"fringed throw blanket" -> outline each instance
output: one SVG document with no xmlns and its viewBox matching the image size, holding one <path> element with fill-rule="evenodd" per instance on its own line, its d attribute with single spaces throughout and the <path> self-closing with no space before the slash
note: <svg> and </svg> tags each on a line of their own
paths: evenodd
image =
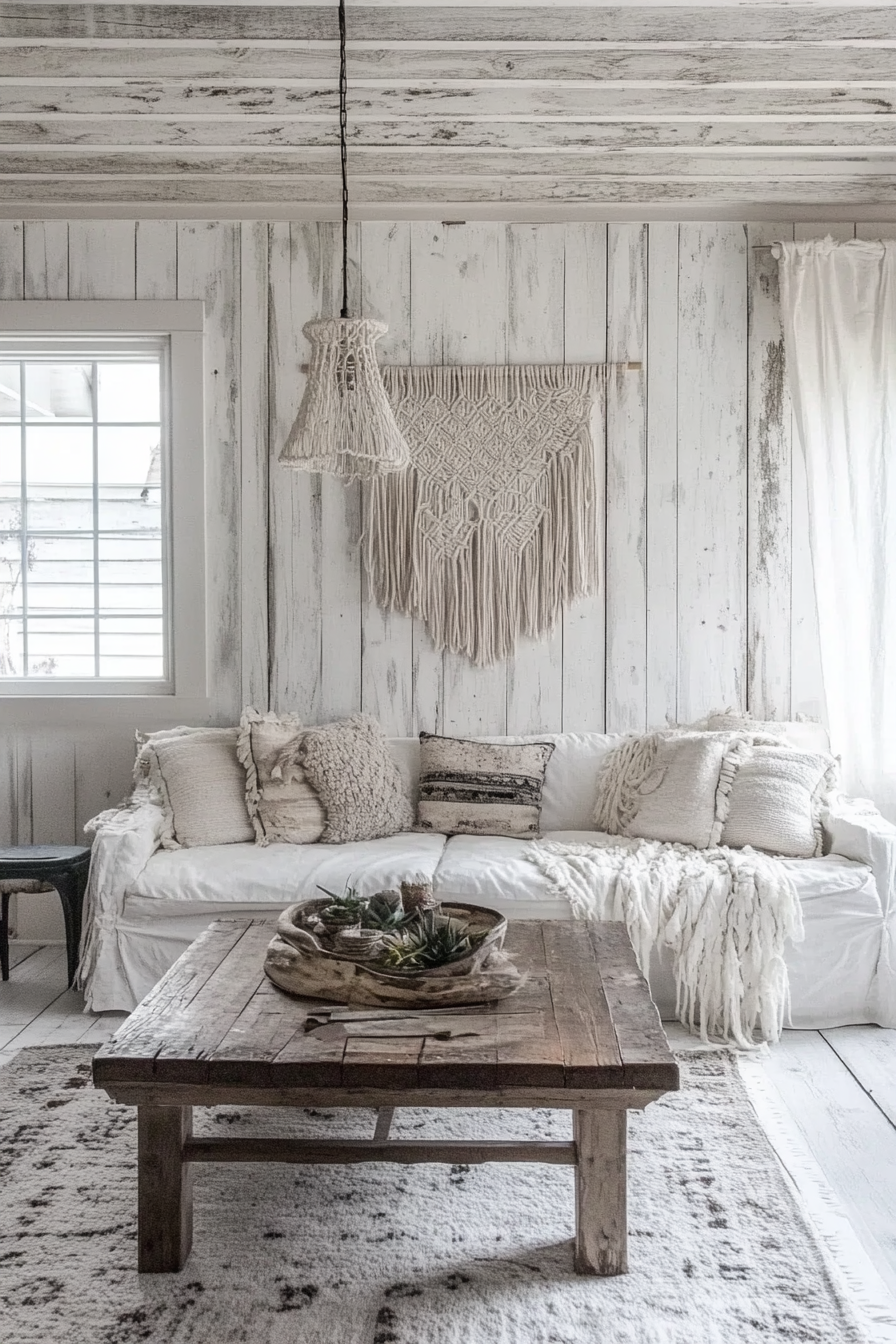
<svg viewBox="0 0 896 1344">
<path fill-rule="evenodd" d="M 788 980 L 783 958 L 786 940 L 799 941 L 803 935 L 800 903 L 787 870 L 779 861 L 751 850 L 716 848 L 701 850 L 685 845 L 603 836 L 599 845 L 533 841 L 526 854 L 549 879 L 555 892 L 568 898 L 577 918 L 625 921 L 642 972 L 648 973 L 652 948 L 671 950 L 677 993 L 676 1011 L 681 1022 L 704 1038 L 719 1037 L 743 1048 L 753 1047 L 756 1029 L 764 1040 L 778 1040 L 788 1004 Z"/>
<path fill-rule="evenodd" d="M 370 485 L 365 523 L 366 565 L 378 605 L 423 618 L 437 648 L 464 653 L 476 664 L 490 664 L 511 654 L 520 633 L 540 638 L 551 632 L 565 604 L 595 591 L 598 583 L 595 468 L 590 420 L 605 383 L 603 366 L 383 367 L 382 372 L 398 424 L 410 447 L 411 465 L 403 472 L 374 479 Z"/>
</svg>

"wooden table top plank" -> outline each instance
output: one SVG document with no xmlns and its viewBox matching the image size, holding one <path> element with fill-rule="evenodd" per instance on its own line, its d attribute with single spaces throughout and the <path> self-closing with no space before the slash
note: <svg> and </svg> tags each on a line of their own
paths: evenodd
<svg viewBox="0 0 896 1344">
<path fill-rule="evenodd" d="M 297 1034 L 304 1034 L 308 1007 L 303 1001 L 289 1000 L 263 975 L 261 983 L 214 1052 L 213 1063 L 216 1081 L 226 1080 L 233 1085 L 258 1086 L 273 1085 L 271 1063 Z"/>
<path fill-rule="evenodd" d="M 541 928 L 538 921 L 515 921 L 509 925 L 505 946 L 526 975 L 521 988 L 513 995 L 492 1005 L 497 1021 L 497 1068 L 502 1087 L 564 1087 L 565 1083 L 562 1048 L 552 1008 Z M 508 1033 L 504 1020 L 533 1012 L 538 1014 L 538 1035 L 521 1039 L 518 1033 Z"/>
<path fill-rule="evenodd" d="M 419 1062 L 426 1038 L 422 1034 L 416 1037 L 406 1036 L 391 1039 L 379 1038 L 350 1037 L 346 1039 L 342 1070 L 343 1084 L 347 1087 L 412 1089 L 418 1085 Z"/>
<path fill-rule="evenodd" d="M 264 955 L 271 936 L 271 925 L 266 921 L 251 921 L 246 923 L 242 937 L 237 940 L 183 1011 L 176 1017 L 167 1016 L 164 1024 L 157 1024 L 158 1047 L 152 1063 L 152 1075 L 160 1081 L 185 1083 L 209 1081 L 215 1052 L 256 991 L 263 974 Z"/>
<path fill-rule="evenodd" d="M 303 1015 L 301 1028 L 295 1031 L 270 1062 L 268 1066 L 271 1083 L 278 1087 L 339 1088 L 342 1084 L 343 1059 L 347 1037 L 336 1040 L 322 1040 L 305 1029 L 307 1018 L 331 1006 L 315 1000 L 294 1000 L 284 992 L 274 987 L 275 993 L 286 1002 L 300 1006 Z"/>
<path fill-rule="evenodd" d="M 623 925 L 616 923 L 596 923 L 589 926 L 588 933 L 601 964 L 603 983 L 613 1014 L 615 1028 L 625 1062 L 646 1062 L 669 1061 L 672 1057 L 658 1011 L 650 998 L 647 982 L 639 966 L 632 946 Z"/>
<path fill-rule="evenodd" d="M 193 1045 L 189 1033 L 198 1025 L 192 1020 L 183 1024 L 182 1041 L 171 1039 L 155 1060 L 155 1076 L 174 1082 L 193 1081 L 200 1071 L 206 1080 L 217 1085 L 238 1084 L 266 1086 L 320 1086 L 339 1085 L 345 1042 L 323 1044 L 310 1038 L 305 1030 L 310 1000 L 299 1000 L 277 989 L 264 974 L 264 955 L 276 928 L 272 920 L 253 921 L 244 940 L 221 963 L 218 979 L 211 979 L 192 1005 L 194 1019 L 208 1013 L 207 1020 L 200 1024 Z M 269 1003 L 271 1020 L 266 1023 L 268 1047 L 261 1056 L 253 1050 L 251 1059 L 244 1050 L 245 1039 L 240 1024 L 244 1013 L 266 1008 Z M 279 1016 L 283 1025 L 281 1030 L 275 1019 Z"/>
<path fill-rule="evenodd" d="M 528 1012 L 513 1016 L 509 1014 L 496 1014 L 496 1059 L 499 1082 L 501 1087 L 565 1087 L 565 1074 L 559 1037 L 552 1011 L 540 1011 L 536 1015 Z"/>
<path fill-rule="evenodd" d="M 526 976 L 546 969 L 545 954 L 540 921 L 531 920 L 509 921 L 505 938 L 504 949 Z M 501 1005 L 517 998 L 525 989 L 525 981 L 522 988 L 508 999 L 502 1000 L 496 1006 L 499 1010 Z"/>
<path fill-rule="evenodd" d="M 556 921 L 542 925 L 546 961 L 550 974 L 549 984 L 554 1014 L 560 1036 L 566 1080 L 568 1086 L 624 1086 L 623 1063 L 598 965 L 591 953 L 583 953 L 583 948 L 590 949 L 587 927 L 580 921 Z"/>
<path fill-rule="evenodd" d="M 497 1016 L 486 1009 L 477 1020 L 477 1034 L 473 1036 L 461 1036 L 445 1041 L 430 1037 L 425 1039 L 420 1058 L 419 1075 L 421 1087 L 460 1090 L 464 1088 L 487 1091 L 493 1090 L 499 1085 L 497 1065 Z"/>
<path fill-rule="evenodd" d="M 265 954 L 270 941 L 271 927 L 268 921 L 252 921 L 247 924 L 244 935 L 225 956 L 216 970 L 191 1002 L 182 1018 L 165 1036 L 164 1042 L 156 1057 L 157 1062 L 172 1059 L 206 1059 L 211 1058 L 258 989 L 262 979 Z"/>
<path fill-rule="evenodd" d="M 272 985 L 263 974 L 264 952 L 275 927 L 270 920 L 218 921 L 189 949 L 97 1057 L 95 1080 L 139 1084 L 292 1089 L 457 1091 L 466 1094 L 501 1089 L 652 1089 L 677 1086 L 677 1070 L 622 925 L 589 926 L 581 922 L 513 921 L 508 928 L 507 948 L 527 973 L 519 992 L 490 1006 L 438 1010 L 372 1009 L 295 998 Z"/>
<path fill-rule="evenodd" d="M 579 1034 L 568 1043 L 584 1053 L 584 1057 L 598 1066 L 618 1066 L 623 1062 L 610 1009 L 603 986 L 602 969 L 594 955 L 587 925 L 581 921 L 556 921 L 542 925 L 546 964 L 551 974 L 550 984 L 555 1013 L 562 1009 L 565 1023 L 571 1014 L 587 1026 L 588 1035 L 585 1039 Z"/>
<path fill-rule="evenodd" d="M 322 1044 L 309 1038 L 305 1030 L 309 1001 L 297 1000 L 274 987 L 264 974 L 264 955 L 276 928 L 272 920 L 254 921 L 245 939 L 222 963 L 218 980 L 211 979 L 192 1005 L 196 1016 L 207 1010 L 210 1019 L 202 1025 L 190 1054 L 190 1022 L 184 1025 L 185 1052 L 175 1055 L 183 1046 L 173 1041 L 156 1057 L 155 1074 L 170 1081 L 191 1081 L 200 1069 L 208 1082 L 224 1086 L 238 1078 L 256 1078 L 261 1086 L 295 1085 L 322 1086 L 340 1083 L 344 1042 Z M 267 1023 L 270 1046 L 265 1058 L 232 1058 L 229 1040 L 243 1013 L 258 995 L 271 1004 L 271 1014 L 280 1016 L 291 1029 L 280 1034 L 274 1022 Z M 242 1036 L 234 1036 L 234 1043 L 238 1053 Z"/>
<path fill-rule="evenodd" d="M 109 1041 L 103 1045 L 94 1057 L 94 1080 L 99 1086 L 106 1075 L 120 1081 L 152 1077 L 152 1064 L 160 1043 L 160 1024 L 170 1016 L 175 1019 L 187 1013 L 190 1005 L 230 951 L 239 943 L 246 931 L 246 923 L 216 921 L 207 928 L 142 1001 Z"/>
<path fill-rule="evenodd" d="M 602 969 L 602 978 L 624 1062 L 627 1083 L 636 1078 L 640 1086 L 676 1090 L 679 1086 L 679 1068 L 670 1049 L 657 1009 L 650 997 L 646 981 L 639 968 L 632 945 L 622 923 L 589 924 L 589 936 Z"/>
</svg>

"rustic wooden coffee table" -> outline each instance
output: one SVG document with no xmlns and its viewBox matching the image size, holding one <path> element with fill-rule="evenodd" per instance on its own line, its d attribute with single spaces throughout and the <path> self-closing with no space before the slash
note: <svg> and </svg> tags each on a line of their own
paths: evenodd
<svg viewBox="0 0 896 1344">
<path fill-rule="evenodd" d="M 298 1163 L 527 1161 L 572 1164 L 576 1169 L 575 1267 L 580 1273 L 610 1275 L 627 1270 L 626 1165 L 627 1109 L 641 1108 L 679 1085 L 679 1073 L 622 924 L 512 921 L 505 945 L 530 974 L 519 994 L 486 1008 L 421 1011 L 359 1009 L 291 998 L 273 986 L 262 973 L 265 948 L 274 930 L 270 922 L 218 920 L 193 944 L 94 1059 L 94 1082 L 117 1101 L 138 1106 L 138 1269 L 143 1272 L 179 1271 L 189 1255 L 192 1235 L 191 1164 L 199 1162 L 258 1161 Z M 392 1108 L 399 1107 L 547 1107 L 573 1110 L 574 1137 L 572 1142 L 464 1141 L 428 1142 L 388 1139 Z M 192 1137 L 192 1106 L 221 1105 L 371 1107 L 379 1111 L 373 1139 L 352 1141 Z"/>
</svg>

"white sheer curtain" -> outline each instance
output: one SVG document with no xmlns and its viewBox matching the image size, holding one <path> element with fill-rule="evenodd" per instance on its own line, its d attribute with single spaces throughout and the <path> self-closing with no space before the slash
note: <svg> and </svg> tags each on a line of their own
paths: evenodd
<svg viewBox="0 0 896 1344">
<path fill-rule="evenodd" d="M 787 370 L 799 438 L 805 455 L 808 481 L 810 536 L 814 569 L 824 690 L 833 749 L 843 756 L 845 791 L 873 799 L 886 815 L 896 820 L 896 243 L 854 241 L 838 244 L 829 239 L 780 244 L 779 272 Z"/>
</svg>

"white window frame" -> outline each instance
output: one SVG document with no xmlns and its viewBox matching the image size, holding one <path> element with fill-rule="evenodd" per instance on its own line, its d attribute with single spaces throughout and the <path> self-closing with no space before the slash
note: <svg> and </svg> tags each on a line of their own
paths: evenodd
<svg viewBox="0 0 896 1344">
<path fill-rule="evenodd" d="M 169 444 L 167 464 L 166 527 L 168 675 L 157 691 L 144 684 L 129 690 L 124 682 L 103 681 L 0 679 L 0 723 L 21 725 L 71 723 L 75 714 L 80 722 L 105 722 L 164 714 L 201 713 L 208 698 L 206 621 L 204 359 L 204 302 L 189 300 L 119 300 L 29 301 L 0 301 L 0 336 L 5 342 L 21 335 L 25 348 L 29 339 L 97 336 L 98 340 L 133 335 L 165 337 L 169 348 L 167 425 Z"/>
</svg>

